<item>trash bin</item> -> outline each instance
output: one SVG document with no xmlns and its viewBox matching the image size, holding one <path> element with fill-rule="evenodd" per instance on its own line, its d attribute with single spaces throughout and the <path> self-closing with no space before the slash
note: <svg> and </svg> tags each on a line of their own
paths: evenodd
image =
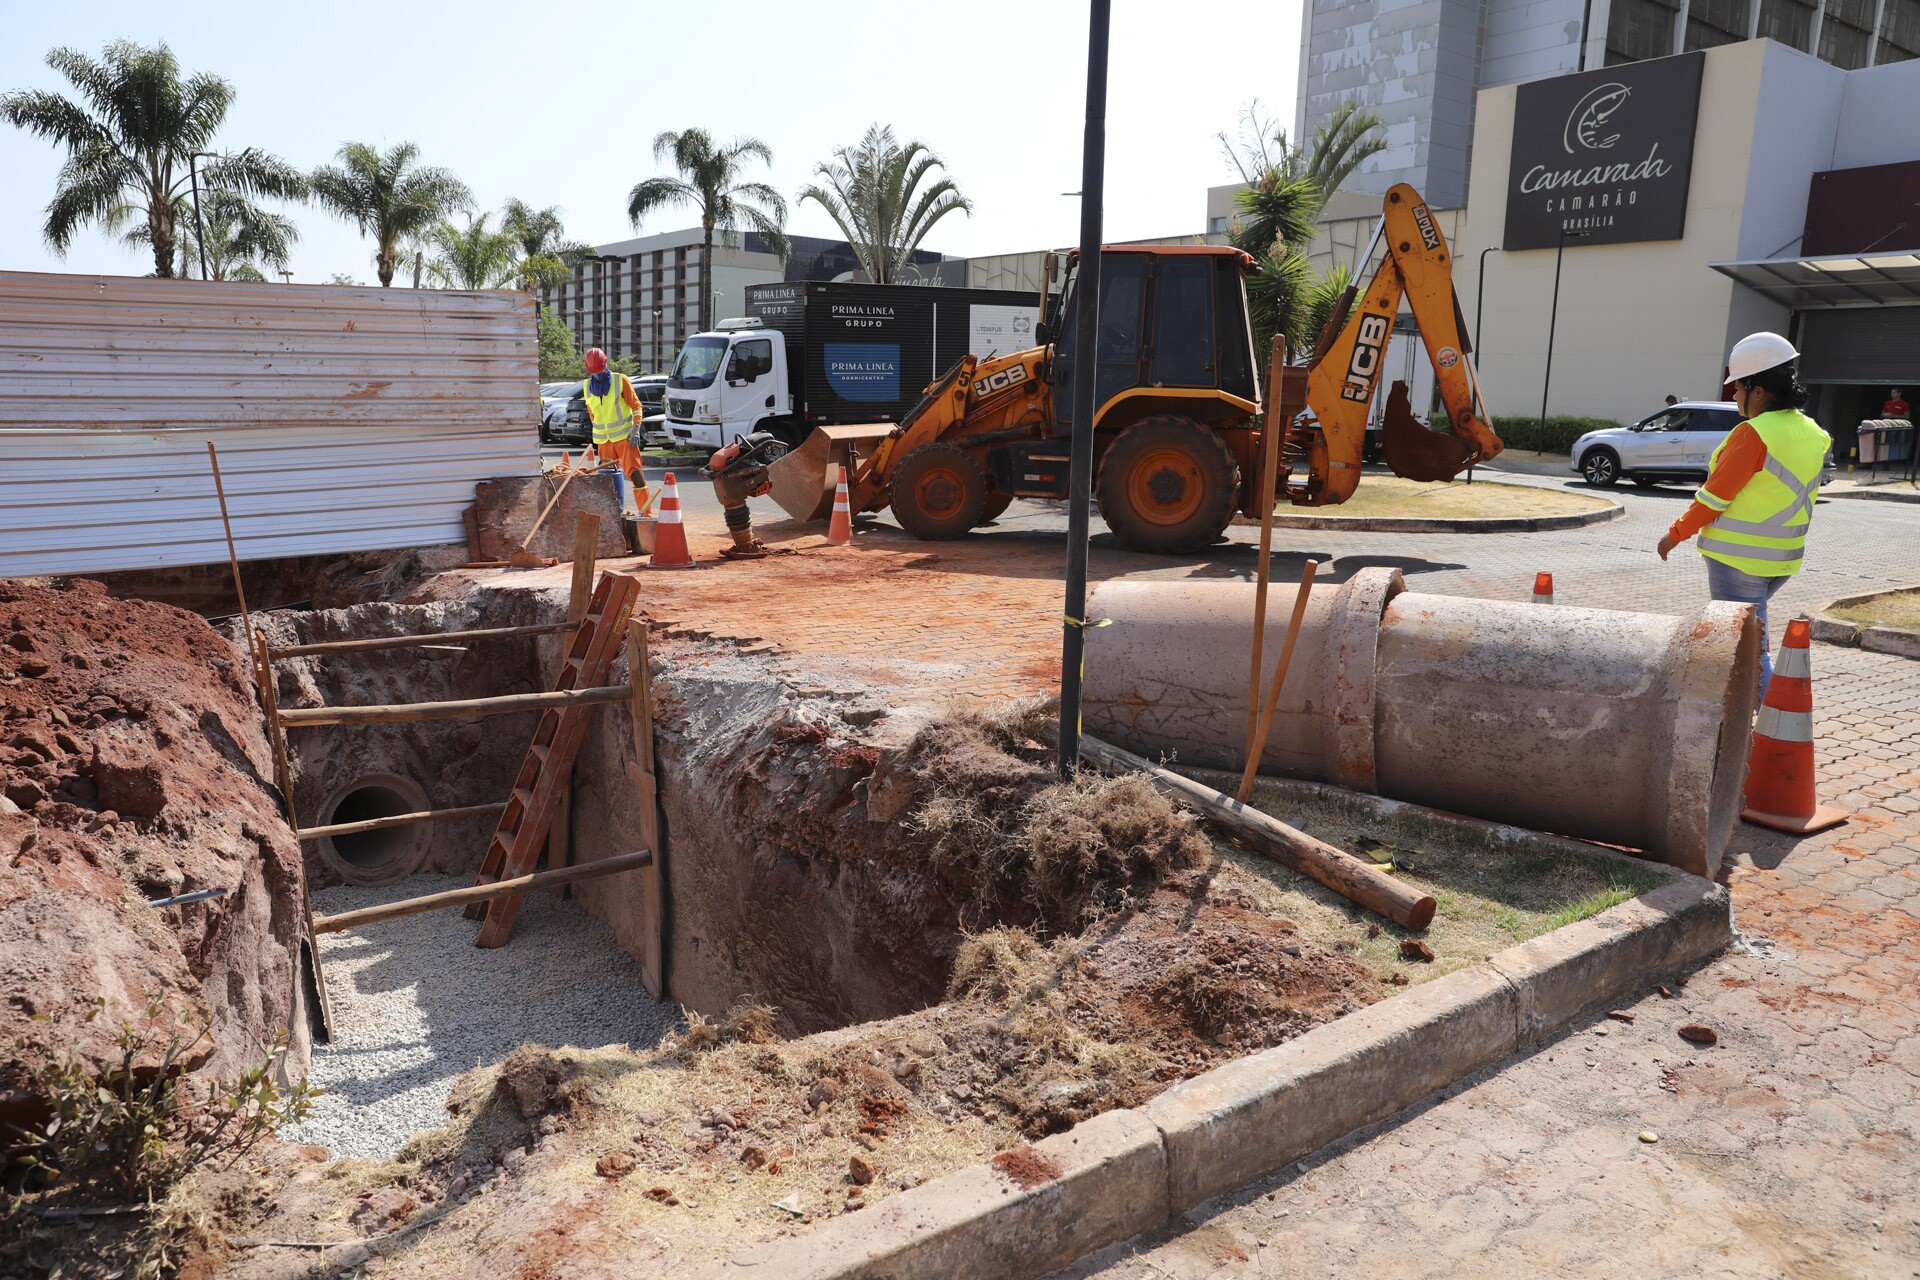
<svg viewBox="0 0 1920 1280">
<path fill-rule="evenodd" d="M 1906 461 L 1912 457 L 1915 440 L 1915 427 L 1910 423 L 1894 421 L 1884 425 L 1881 434 L 1881 459 L 1885 461 Z"/>
<path fill-rule="evenodd" d="M 1862 464 L 1877 463 L 1881 459 L 1882 429 L 1885 424 L 1879 420 L 1867 420 L 1860 423 L 1856 430 L 1858 445 L 1858 461 Z"/>
</svg>

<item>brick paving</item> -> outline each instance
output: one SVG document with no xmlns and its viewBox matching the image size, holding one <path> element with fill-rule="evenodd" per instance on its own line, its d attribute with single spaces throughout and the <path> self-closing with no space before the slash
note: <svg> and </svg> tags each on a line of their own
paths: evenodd
<svg viewBox="0 0 1920 1280">
<path fill-rule="evenodd" d="M 1634 1022 L 1599 1019 L 1264 1181 L 1186 1215 L 1170 1229 L 1082 1263 L 1068 1274 L 1112 1280 L 1301 1275 L 1454 1276 L 1618 1273 L 1639 1276 L 1920 1276 L 1920 775 L 1920 662 L 1818 644 L 1813 652 L 1821 796 L 1853 815 L 1846 827 L 1801 841 L 1741 825 L 1726 870 L 1744 943 L 1665 997 L 1652 990 L 1626 1007 Z M 948 544 L 917 544 L 880 522 L 851 550 L 826 549 L 817 533 L 772 521 L 761 535 L 796 552 L 756 564 L 714 564 L 719 517 L 689 488 L 696 572 L 644 575 L 643 608 L 669 630 L 729 638 L 772 663 L 901 701 L 1010 696 L 1048 691 L 1057 679 L 1063 515 L 1057 506 L 1017 502 L 996 530 Z M 1707 598 L 1699 556 L 1685 548 L 1663 566 L 1651 547 L 1687 498 L 1684 489 L 1619 490 L 1626 517 L 1588 528 L 1529 535 L 1446 535 L 1279 531 L 1275 579 L 1290 581 L 1309 555 L 1337 582 L 1365 565 L 1397 565 L 1417 590 L 1513 599 L 1528 595 L 1536 569 L 1552 571 L 1560 604 L 1681 613 Z M 1832 597 L 1920 579 L 1920 512 L 1900 502 L 1823 500 L 1805 569 L 1775 600 L 1773 626 Z M 1235 527 L 1231 543 L 1185 561 L 1133 556 L 1096 537 L 1094 577 L 1249 577 L 1257 530 Z M 1717 1028 L 1720 1043 L 1704 1050 L 1676 1038 L 1675 1027 L 1694 1020 Z M 1556 475 L 1512 475 L 1522 483 L 1565 484 Z"/>
</svg>

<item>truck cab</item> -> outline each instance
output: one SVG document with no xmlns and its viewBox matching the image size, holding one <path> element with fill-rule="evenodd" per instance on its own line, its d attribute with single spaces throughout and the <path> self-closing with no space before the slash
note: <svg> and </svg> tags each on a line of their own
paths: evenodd
<svg viewBox="0 0 1920 1280">
<path fill-rule="evenodd" d="M 665 429 L 674 442 L 718 449 L 770 425 L 768 419 L 789 419 L 793 412 L 788 352 L 784 335 L 758 318 L 725 319 L 712 331 L 691 336 L 685 343 L 667 380 Z"/>
</svg>

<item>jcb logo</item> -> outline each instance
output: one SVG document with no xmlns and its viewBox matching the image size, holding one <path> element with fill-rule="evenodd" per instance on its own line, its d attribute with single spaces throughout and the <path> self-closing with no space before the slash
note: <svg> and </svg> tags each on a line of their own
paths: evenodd
<svg viewBox="0 0 1920 1280">
<path fill-rule="evenodd" d="M 1389 330 L 1389 322 L 1386 317 L 1367 313 L 1361 317 L 1358 335 L 1340 396 L 1351 401 L 1367 402 L 1371 400 L 1374 380 L 1379 370 L 1383 350 Z"/>
<path fill-rule="evenodd" d="M 1424 246 L 1428 251 L 1436 251 L 1440 246 L 1440 238 L 1427 206 L 1421 203 L 1415 206 L 1412 211 L 1421 235 Z"/>
<path fill-rule="evenodd" d="M 1024 365 L 1015 365 L 974 383 L 974 393 L 979 396 L 985 396 L 1025 381 L 1028 377 L 1028 373 Z"/>
</svg>

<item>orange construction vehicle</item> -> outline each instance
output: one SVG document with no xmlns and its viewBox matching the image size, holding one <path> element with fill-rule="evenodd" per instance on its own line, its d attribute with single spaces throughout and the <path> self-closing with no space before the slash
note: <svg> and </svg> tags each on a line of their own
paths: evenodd
<svg viewBox="0 0 1920 1280">
<path fill-rule="evenodd" d="M 1210 246 L 1119 246 L 1103 249 L 1096 379 L 1095 492 L 1103 519 L 1124 544 L 1146 552 L 1188 552 L 1216 542 L 1236 512 L 1258 517 L 1262 452 L 1277 438 L 1282 495 L 1296 505 L 1329 505 L 1350 497 L 1360 478 L 1366 427 L 1401 297 L 1410 303 L 1431 358 L 1450 431 L 1428 430 L 1410 414 L 1404 385 L 1395 383 L 1382 422 L 1386 459 L 1396 473 L 1420 480 L 1446 479 L 1502 450 L 1487 421 L 1451 281 L 1451 254 L 1427 206 L 1404 183 L 1389 191 L 1374 243 L 1388 246 L 1362 300 L 1352 288 L 1337 306 L 1312 361 L 1275 379 L 1281 402 L 1258 428 L 1262 403 L 1244 286 L 1254 260 L 1237 249 Z M 1077 254 L 1067 254 L 1057 295 L 1049 258 L 1038 347 L 1006 355 L 964 358 L 927 388 L 918 404 L 896 424 L 821 427 L 770 468 L 773 496 L 795 519 L 823 519 L 830 509 L 832 463 L 847 463 L 854 512 L 890 509 L 902 527 L 919 538 L 952 539 L 996 518 L 1015 497 L 1065 498 L 1068 479 Z"/>
</svg>

